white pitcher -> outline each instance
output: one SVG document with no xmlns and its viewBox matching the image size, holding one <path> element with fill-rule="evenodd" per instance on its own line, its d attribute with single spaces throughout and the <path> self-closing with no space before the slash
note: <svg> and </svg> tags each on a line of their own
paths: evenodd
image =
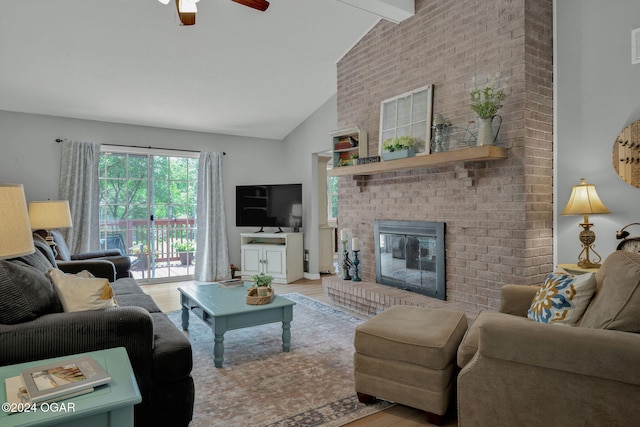
<svg viewBox="0 0 640 427">
<path fill-rule="evenodd" d="M 494 145 L 497 139 L 498 134 L 501 126 L 502 121 L 502 117 L 499 115 L 495 115 L 490 118 L 478 118 L 478 129 L 477 144 L 478 146 L 489 145 Z M 493 129 L 493 123 L 496 118 L 498 119 L 498 127 L 494 136 Z"/>
</svg>

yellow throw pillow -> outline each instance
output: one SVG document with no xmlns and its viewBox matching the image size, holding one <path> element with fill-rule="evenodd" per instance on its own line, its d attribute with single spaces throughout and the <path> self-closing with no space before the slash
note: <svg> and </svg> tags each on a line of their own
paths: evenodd
<svg viewBox="0 0 640 427">
<path fill-rule="evenodd" d="M 52 268 L 47 271 L 46 275 L 51 281 L 63 306 L 64 312 L 71 312 L 102 309 L 117 306 L 114 297 L 113 290 L 107 279 L 101 278 L 96 278 L 87 271 L 83 271 L 77 274 L 67 274 L 57 269 Z"/>
</svg>

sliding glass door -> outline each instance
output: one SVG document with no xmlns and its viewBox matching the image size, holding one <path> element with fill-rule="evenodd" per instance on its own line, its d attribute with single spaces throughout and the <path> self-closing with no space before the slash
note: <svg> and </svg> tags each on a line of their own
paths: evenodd
<svg viewBox="0 0 640 427">
<path fill-rule="evenodd" d="M 118 248 L 131 258 L 134 278 L 148 282 L 186 278 L 193 275 L 195 244 L 195 223 L 197 174 L 198 158 L 186 156 L 103 151 L 100 161 L 100 188 L 101 194 L 100 215 L 101 243 L 104 248 Z"/>
</svg>

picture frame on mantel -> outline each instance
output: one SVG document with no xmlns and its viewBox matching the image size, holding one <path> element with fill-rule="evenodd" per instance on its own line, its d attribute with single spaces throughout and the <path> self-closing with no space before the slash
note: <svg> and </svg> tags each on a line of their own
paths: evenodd
<svg viewBox="0 0 640 427">
<path fill-rule="evenodd" d="M 417 156 L 430 154 L 431 131 L 433 111 L 433 85 L 430 84 L 385 100 L 381 102 L 380 113 L 380 126 L 378 150 L 378 154 L 382 156 L 382 145 L 385 140 L 406 135 L 412 136 L 416 141 L 415 151 Z"/>
</svg>

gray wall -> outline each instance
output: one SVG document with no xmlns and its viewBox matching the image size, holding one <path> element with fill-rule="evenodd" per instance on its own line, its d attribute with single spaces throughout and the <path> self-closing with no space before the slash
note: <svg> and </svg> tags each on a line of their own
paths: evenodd
<svg viewBox="0 0 640 427">
<path fill-rule="evenodd" d="M 309 249 L 309 273 L 314 275 L 319 273 L 318 252 L 318 226 L 319 222 L 317 184 L 317 162 L 314 154 L 332 149 L 330 132 L 336 130 L 337 111 L 335 94 L 284 139 L 283 157 L 288 174 L 293 183 L 294 177 L 303 184 L 303 205 L 304 243 L 305 249 Z"/>
<path fill-rule="evenodd" d="M 227 223 L 231 262 L 240 266 L 240 232 L 250 232 L 255 230 L 235 227 L 235 188 L 236 184 L 277 183 L 290 182 L 290 177 L 282 153 L 283 145 L 282 141 L 183 131 L 36 115 L 0 111 L 0 183 L 20 183 L 24 185 L 27 201 L 54 199 L 58 198 L 58 187 L 61 145 L 55 142 L 55 138 L 67 138 L 71 140 L 88 141 L 104 144 L 123 144 L 195 150 L 223 151 L 227 153 L 223 162 Z"/>
<path fill-rule="evenodd" d="M 577 184 L 582 177 L 594 184 L 603 202 L 612 211 L 610 215 L 590 215 L 597 236 L 596 250 L 604 258 L 616 249 L 615 232 L 627 224 L 640 221 L 640 190 L 622 181 L 612 168 L 611 155 L 614 142 L 619 132 L 633 121 L 640 119 L 640 65 L 631 65 L 631 30 L 640 27 L 640 2 L 633 0 L 602 1 L 598 0 L 556 0 L 554 4 L 556 21 L 555 48 L 556 119 L 555 132 L 555 213 L 557 224 L 555 228 L 556 258 L 558 263 L 575 263 L 581 248 L 578 239 L 582 217 L 559 215 L 569 198 L 572 186 Z M 640 229 L 630 229 L 634 236 L 640 234 Z"/>
</svg>

